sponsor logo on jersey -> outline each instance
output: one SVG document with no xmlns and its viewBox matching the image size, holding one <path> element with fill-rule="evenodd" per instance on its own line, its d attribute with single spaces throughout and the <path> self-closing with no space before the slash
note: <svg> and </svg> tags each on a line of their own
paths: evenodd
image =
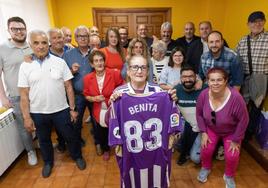
<svg viewBox="0 0 268 188">
<path fill-rule="evenodd" d="M 119 127 L 115 127 L 113 130 L 113 135 L 116 137 L 114 138 L 121 139 Z"/>
<path fill-rule="evenodd" d="M 179 126 L 179 115 L 180 114 L 174 113 L 170 116 L 171 127 Z"/>
</svg>

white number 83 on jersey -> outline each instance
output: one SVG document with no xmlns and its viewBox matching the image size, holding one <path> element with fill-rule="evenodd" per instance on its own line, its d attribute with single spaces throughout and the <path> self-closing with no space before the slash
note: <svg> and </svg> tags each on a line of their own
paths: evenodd
<svg viewBox="0 0 268 188">
<path fill-rule="evenodd" d="M 134 120 L 125 122 L 124 125 L 124 133 L 126 137 L 126 143 L 128 151 L 134 153 L 138 153 L 142 151 L 145 146 L 145 150 L 151 151 L 155 150 L 160 147 L 162 146 L 162 134 L 161 136 L 162 128 L 162 121 L 158 118 L 151 118 L 146 121 L 145 121 L 143 125 L 138 121 Z M 150 141 L 143 142 L 142 137 L 142 132 L 145 131 L 151 131 L 149 137 Z"/>
</svg>

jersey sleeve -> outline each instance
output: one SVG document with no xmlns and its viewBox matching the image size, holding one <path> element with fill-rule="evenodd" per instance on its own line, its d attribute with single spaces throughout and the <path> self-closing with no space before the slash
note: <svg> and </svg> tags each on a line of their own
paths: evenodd
<svg viewBox="0 0 268 188">
<path fill-rule="evenodd" d="M 178 107 L 176 105 L 174 101 L 170 101 L 171 110 L 170 113 L 170 120 L 168 133 L 170 134 L 178 132 L 181 132 L 183 127 L 182 126 L 182 122 L 181 117 L 179 113 Z"/>
<path fill-rule="evenodd" d="M 109 136 L 108 140 L 109 146 L 122 145 L 123 143 L 121 138 L 120 123 L 120 118 L 118 118 L 119 112 L 118 114 L 116 113 L 120 110 L 118 108 L 119 104 L 118 99 L 117 101 L 112 103 L 111 105 L 109 121 Z"/>
</svg>

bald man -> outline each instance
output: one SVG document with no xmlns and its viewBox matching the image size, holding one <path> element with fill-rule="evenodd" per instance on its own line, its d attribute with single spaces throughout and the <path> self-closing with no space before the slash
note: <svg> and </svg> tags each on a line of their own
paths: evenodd
<svg viewBox="0 0 268 188">
<path fill-rule="evenodd" d="M 182 47 L 183 48 L 186 53 L 189 47 L 195 40 L 200 39 L 200 37 L 196 36 L 195 33 L 195 26 L 193 22 L 187 22 L 184 27 L 184 36 L 180 37 L 181 38 L 176 39 L 177 45 Z"/>
</svg>

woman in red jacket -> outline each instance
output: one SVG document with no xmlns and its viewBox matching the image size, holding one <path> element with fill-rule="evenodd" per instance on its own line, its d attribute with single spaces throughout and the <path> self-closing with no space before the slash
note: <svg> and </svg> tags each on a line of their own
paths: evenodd
<svg viewBox="0 0 268 188">
<path fill-rule="evenodd" d="M 89 61 L 91 65 L 94 69 L 94 71 L 88 74 L 84 78 L 84 88 L 83 92 L 86 99 L 87 100 L 93 103 L 93 117 L 96 121 L 98 125 L 97 124 L 97 129 L 96 133 L 100 139 L 101 148 L 104 152 L 103 159 L 105 160 L 109 160 L 108 132 L 108 129 L 104 121 L 104 117 L 108 107 L 108 103 L 110 96 L 115 88 L 123 84 L 123 80 L 120 74 L 119 70 L 105 68 L 105 56 L 103 52 L 99 51 L 93 51 L 89 57 Z"/>
</svg>

